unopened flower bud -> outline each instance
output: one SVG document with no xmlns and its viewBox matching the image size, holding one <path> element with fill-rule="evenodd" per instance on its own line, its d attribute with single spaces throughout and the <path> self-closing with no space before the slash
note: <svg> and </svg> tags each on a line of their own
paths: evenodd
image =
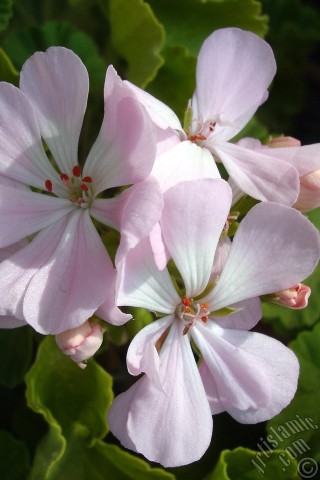
<svg viewBox="0 0 320 480">
<path fill-rule="evenodd" d="M 99 324 L 86 321 L 85 323 L 78 327 L 66 331 L 56 335 L 56 340 L 57 344 L 63 353 L 71 358 L 75 362 L 77 363 L 80 368 L 84 368 L 87 366 L 84 362 L 94 355 L 101 345 L 103 340 L 103 330 Z"/>
<path fill-rule="evenodd" d="M 300 283 L 288 289 L 275 293 L 276 298 L 275 303 L 294 309 L 301 309 L 306 307 L 308 303 L 308 299 L 311 293 L 311 289 L 307 286 Z"/>
<path fill-rule="evenodd" d="M 307 212 L 319 207 L 320 205 L 320 168 L 307 174 L 300 178 L 300 190 L 298 198 L 296 202 L 293 206 L 302 212 Z"/>
<path fill-rule="evenodd" d="M 301 146 L 301 142 L 298 140 L 292 137 L 285 136 L 281 136 L 279 137 L 275 137 L 270 139 L 267 144 L 269 148 L 295 147 L 297 147 Z"/>
</svg>

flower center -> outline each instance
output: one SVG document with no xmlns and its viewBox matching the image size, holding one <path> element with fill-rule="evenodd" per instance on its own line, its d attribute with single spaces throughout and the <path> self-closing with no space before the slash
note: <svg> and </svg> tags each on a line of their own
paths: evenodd
<svg viewBox="0 0 320 480">
<path fill-rule="evenodd" d="M 185 113 L 184 124 L 184 130 L 186 137 L 183 138 L 184 140 L 188 139 L 192 142 L 202 147 L 204 143 L 212 134 L 214 132 L 217 121 L 212 119 L 208 120 L 204 122 L 201 115 L 197 118 L 194 119 L 193 116 L 192 108 L 193 107 L 189 106 Z"/>
<path fill-rule="evenodd" d="M 209 309 L 207 304 L 194 302 L 192 298 L 186 297 L 181 297 L 181 304 L 179 304 L 176 310 L 177 315 L 180 320 L 184 322 L 185 326 L 183 331 L 183 335 L 186 335 L 191 327 L 195 325 L 197 321 L 199 321 L 205 324 L 208 322 L 208 317 L 210 313 Z"/>
<path fill-rule="evenodd" d="M 185 131 L 190 141 L 199 145 L 199 146 L 203 146 L 204 142 L 208 139 L 215 130 L 216 122 L 212 120 L 209 120 L 203 123 L 202 119 L 195 119 L 191 121 L 190 131 Z"/>
<path fill-rule="evenodd" d="M 83 208 L 87 208 L 91 205 L 93 197 L 92 182 L 92 178 L 89 176 L 82 177 L 81 168 L 77 165 L 72 168 L 72 175 L 69 176 L 67 173 L 61 173 L 60 178 L 63 184 L 67 187 L 68 195 L 69 200 L 76 205 Z M 50 193 L 54 192 L 52 181 L 49 179 L 45 179 L 45 186 L 46 190 Z"/>
</svg>

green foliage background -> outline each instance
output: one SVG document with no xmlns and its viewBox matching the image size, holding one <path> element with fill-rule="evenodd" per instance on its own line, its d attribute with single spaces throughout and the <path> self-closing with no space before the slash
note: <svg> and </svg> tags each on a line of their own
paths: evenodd
<svg viewBox="0 0 320 480">
<path fill-rule="evenodd" d="M 259 449 L 271 428 L 277 429 L 290 419 L 310 417 L 320 426 L 319 406 L 320 376 L 320 327 L 319 268 L 308 280 L 314 291 L 308 309 L 297 312 L 266 305 L 263 322 L 256 327 L 259 331 L 275 336 L 292 348 L 300 359 L 301 373 L 297 395 L 289 407 L 266 425 L 239 425 L 226 414 L 216 415 L 212 444 L 201 460 L 189 466 L 167 470 L 123 449 L 107 430 L 106 414 L 114 395 L 128 387 L 132 380 L 126 372 L 125 355 L 128 342 L 141 327 L 153 319 L 140 308 L 132 311 L 136 320 L 119 329 L 109 326 L 101 353 L 90 361 L 86 370 L 81 370 L 58 351 L 53 338 L 43 338 L 27 327 L 0 331 L 0 391 L 2 408 L 0 412 L 0 480 L 161 480 L 213 480 L 298 479 L 298 463 L 305 455 L 320 462 L 320 430 L 315 429 L 287 437 L 269 457 Z M 282 133 L 298 137 L 305 143 L 318 142 L 320 134 L 320 12 L 316 2 L 293 0 L 0 0 L 0 80 L 18 85 L 20 70 L 25 60 L 36 51 L 55 45 L 66 46 L 78 54 L 88 69 L 90 78 L 90 96 L 80 142 L 80 156 L 84 158 L 100 127 L 103 109 L 103 85 L 106 67 L 111 62 L 121 76 L 142 87 L 169 105 L 181 117 L 194 88 L 196 57 L 203 40 L 215 29 L 232 26 L 250 30 L 267 39 L 274 50 L 278 66 L 278 70 L 269 98 L 245 133 L 263 138 L 269 133 Z M 308 452 L 296 452 L 291 445 L 301 436 L 309 447 Z M 320 212 L 310 213 L 310 219 L 320 227 Z M 111 231 L 106 241 L 116 244 L 117 236 Z M 286 459 L 286 468 L 280 460 L 282 453 Z"/>
</svg>

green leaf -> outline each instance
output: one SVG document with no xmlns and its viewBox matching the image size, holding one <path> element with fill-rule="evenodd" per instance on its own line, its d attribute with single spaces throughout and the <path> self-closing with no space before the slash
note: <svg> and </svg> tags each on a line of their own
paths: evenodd
<svg viewBox="0 0 320 480">
<path fill-rule="evenodd" d="M 228 450 L 224 450 L 221 454 L 218 462 L 213 472 L 205 477 L 205 480 L 258 480 L 262 478 L 266 480 L 300 480 L 297 471 L 297 462 L 285 452 L 281 450 L 277 450 L 271 451 L 267 449 L 264 453 L 250 450 L 242 447 L 239 447 L 232 451 Z"/>
<path fill-rule="evenodd" d="M 164 26 L 167 34 L 166 41 L 166 45 L 179 45 L 187 47 L 191 54 L 197 55 L 201 45 L 206 37 L 210 35 L 213 31 L 220 28 L 233 26 L 252 31 L 262 36 L 267 32 L 267 17 L 261 14 L 261 3 L 255 0 L 176 0 L 173 2 L 170 0 L 148 0 L 155 14 L 159 20 Z"/>
<path fill-rule="evenodd" d="M 88 444 L 97 437 L 102 439 L 107 432 L 106 414 L 113 397 L 111 386 L 112 382 L 110 376 L 92 360 L 88 362 L 86 369 L 82 370 L 59 350 L 53 337 L 48 337 L 40 345 L 36 361 L 26 377 L 27 390 L 26 394 L 28 403 L 31 409 L 43 416 L 49 425 L 49 432 L 41 442 L 37 451 L 31 477 L 34 480 L 41 480 L 54 478 L 51 473 L 65 453 L 67 443 L 66 438 L 73 435 L 76 429 L 81 430 L 83 436 Z"/>
<path fill-rule="evenodd" d="M 0 384 L 7 387 L 12 388 L 23 382 L 24 377 L 30 365 L 32 357 L 32 340 L 33 336 L 31 327 L 27 326 L 13 329 L 0 329 L 0 349 L 2 357 L 0 364 Z"/>
<path fill-rule="evenodd" d="M 1 480 L 26 480 L 30 468 L 29 463 L 29 456 L 28 451 L 24 443 L 16 439 L 6 431 L 0 430 L 0 476 Z"/>
<path fill-rule="evenodd" d="M 320 412 L 319 408 L 320 400 L 320 323 L 318 323 L 312 332 L 303 332 L 298 335 L 297 339 L 290 344 L 291 349 L 295 352 L 299 360 L 300 366 L 300 373 L 297 393 L 292 401 L 287 408 L 283 410 L 280 414 L 268 422 L 268 431 L 274 441 L 278 442 L 280 448 L 286 449 L 292 454 L 296 454 L 299 460 L 302 455 L 320 462 Z"/>
<path fill-rule="evenodd" d="M 73 479 L 82 480 L 104 480 L 107 478 L 118 480 L 175 480 L 174 475 L 170 474 L 159 468 L 151 468 L 148 463 L 122 450 L 117 446 L 107 444 L 100 440 L 97 440 L 91 444 L 87 445 L 80 430 L 75 429 L 73 435 L 69 437 L 62 455 L 58 455 L 57 461 L 52 464 L 49 473 L 44 467 L 42 471 L 33 470 L 30 480 L 43 480 L 44 478 L 49 480 L 69 480 Z M 46 445 L 42 447 L 48 449 L 47 454 L 50 454 L 50 447 L 58 446 L 59 438 L 58 432 L 56 432 L 47 438 Z M 46 472 L 45 477 L 41 476 Z M 55 454 L 54 449 L 51 454 Z"/>
<path fill-rule="evenodd" d="M 47 480 L 55 478 L 52 473 L 56 465 L 58 465 L 66 450 L 66 441 L 61 432 L 61 428 L 56 424 L 50 424 L 48 432 L 40 442 L 36 451 L 32 469 L 29 480 Z M 62 476 L 60 480 L 62 480 Z"/>
<path fill-rule="evenodd" d="M 101 440 L 107 432 L 106 416 L 113 396 L 111 388 L 111 377 L 99 366 L 92 360 L 88 362 L 86 369 L 82 370 L 69 359 L 61 353 L 52 337 L 47 337 L 39 348 L 37 359 L 27 376 L 27 397 L 30 407 L 35 411 L 43 415 L 49 425 L 49 431 L 39 444 L 35 457 L 30 480 L 105 480 L 107 471 L 108 478 L 113 478 L 119 480 L 141 480 L 145 479 L 156 480 L 161 479 L 174 480 L 174 476 L 159 469 L 153 469 L 145 462 L 123 451 L 115 446 L 106 444 Z"/>
<path fill-rule="evenodd" d="M 159 468 L 151 468 L 148 463 L 126 452 L 114 445 L 107 444 L 101 441 L 97 441 L 93 449 L 87 450 L 88 456 L 82 459 L 82 469 L 79 469 L 79 475 L 75 478 L 86 480 L 90 477 L 90 480 L 106 480 L 106 472 L 108 472 L 108 478 L 119 480 L 175 480 L 174 475 L 166 472 Z M 86 473 L 87 471 L 87 476 L 81 474 L 83 468 Z M 70 461 L 66 464 L 66 468 L 70 467 Z M 77 451 L 72 454 L 76 455 Z"/>
<path fill-rule="evenodd" d="M 159 71 L 155 80 L 148 85 L 147 91 L 166 104 L 183 120 L 184 114 L 188 104 L 188 101 L 191 97 L 195 88 L 195 74 L 196 60 L 195 56 L 190 55 L 185 47 L 178 46 L 174 47 L 170 46 L 163 49 L 163 55 L 165 62 Z"/>
<path fill-rule="evenodd" d="M 110 0 L 109 5 L 109 18 L 111 30 L 111 38 L 113 46 L 117 52 L 127 63 L 128 68 L 126 77 L 135 84 L 143 87 L 155 77 L 159 68 L 163 63 L 163 59 L 160 53 L 164 40 L 164 29 L 151 10 L 150 5 L 142 0 Z"/>
<path fill-rule="evenodd" d="M 0 49 L 0 81 L 5 81 L 13 84 L 17 86 L 19 82 L 19 75 L 5 51 L 1 48 Z"/>
<path fill-rule="evenodd" d="M 63 434 L 67 434 L 72 429 L 75 422 L 81 424 L 86 430 L 88 439 L 103 438 L 107 432 L 106 414 L 113 398 L 111 377 L 93 360 L 89 361 L 86 368 L 82 370 L 59 350 L 53 337 L 47 337 L 39 347 L 37 360 L 26 377 L 27 389 L 26 393 L 29 406 L 35 411 L 42 414 L 49 424 L 61 426 Z"/>
<path fill-rule="evenodd" d="M 12 15 L 12 8 L 13 0 L 1 0 L 0 5 L 0 31 L 4 30 L 8 25 L 10 19 Z"/>
</svg>

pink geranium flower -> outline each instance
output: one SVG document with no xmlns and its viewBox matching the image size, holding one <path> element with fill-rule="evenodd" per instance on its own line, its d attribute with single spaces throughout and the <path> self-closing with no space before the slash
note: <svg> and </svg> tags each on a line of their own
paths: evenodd
<svg viewBox="0 0 320 480">
<path fill-rule="evenodd" d="M 149 117 L 133 95 L 132 91 L 118 76 L 111 65 L 107 70 L 105 86 L 105 114 L 100 132 L 82 169 L 78 161 L 78 141 L 88 97 L 88 74 L 80 59 L 71 51 L 65 48 L 51 47 L 47 51 L 34 54 L 24 65 L 21 74 L 20 89 L 4 82 L 0 83 L 0 174 L 9 181 L 0 185 L 0 213 L 2 225 L 0 233 L 0 249 L 27 237 L 33 240 L 0 264 L 0 314 L 13 316 L 32 325 L 38 332 L 56 334 L 83 324 L 104 301 L 107 306 L 105 319 L 114 323 L 122 323 L 130 317 L 119 310 L 114 303 L 115 270 L 91 218 L 118 229 L 122 197 L 107 199 L 97 197 L 100 193 L 109 188 L 136 183 L 148 176 L 152 167 L 156 150 L 154 130 Z M 47 145 L 51 155 L 48 159 L 41 140 Z M 17 188 L 11 181 L 17 182 L 23 188 Z"/>
<path fill-rule="evenodd" d="M 319 233 L 301 213 L 291 208 L 274 203 L 263 202 L 254 207 L 241 222 L 230 249 L 219 241 L 231 204 L 231 188 L 221 179 L 206 179 L 181 183 L 165 192 L 163 212 L 160 223 L 164 242 L 183 280 L 184 290 L 178 295 L 167 269 L 159 270 L 156 266 L 149 238 L 143 240 L 127 254 L 119 280 L 118 291 L 118 305 L 128 305 L 146 308 L 165 315 L 143 329 L 133 340 L 128 350 L 127 361 L 129 372 L 134 375 L 145 373 L 127 392 L 121 394 L 115 399 L 108 416 L 111 431 L 118 437 L 124 446 L 168 467 L 177 466 L 194 462 L 202 456 L 210 443 L 212 431 L 212 414 L 226 411 L 241 423 L 255 423 L 271 418 L 282 410 L 291 400 L 296 390 L 299 367 L 298 362 L 292 351 L 273 338 L 249 331 L 262 316 L 259 296 L 288 289 L 310 274 L 316 266 L 320 253 Z M 190 342 L 191 338 L 201 354 L 198 370 Z M 221 270 L 219 262 L 227 252 L 227 257 Z M 219 276 L 212 279 L 213 264 Z M 218 258 L 215 254 L 218 242 L 220 246 Z"/>
<path fill-rule="evenodd" d="M 147 93 L 128 83 L 157 125 L 165 131 L 175 131 L 178 143 L 169 150 L 164 151 L 156 160 L 152 174 L 164 184 L 173 185 L 179 177 L 186 180 L 191 178 L 198 165 L 202 169 L 207 169 L 208 161 L 222 162 L 227 171 L 242 191 L 261 201 L 274 201 L 291 206 L 297 199 L 299 188 L 299 177 L 296 168 L 279 155 L 275 159 L 261 152 L 254 151 L 228 141 L 238 134 L 253 116 L 257 109 L 268 97 L 268 88 L 276 72 L 276 65 L 273 53 L 269 45 L 255 34 L 235 28 L 218 29 L 206 39 L 199 52 L 196 74 L 196 88 L 185 117 L 185 121 L 183 126 L 172 110 L 164 104 Z M 192 162 L 185 162 L 185 157 L 192 157 Z"/>
</svg>

